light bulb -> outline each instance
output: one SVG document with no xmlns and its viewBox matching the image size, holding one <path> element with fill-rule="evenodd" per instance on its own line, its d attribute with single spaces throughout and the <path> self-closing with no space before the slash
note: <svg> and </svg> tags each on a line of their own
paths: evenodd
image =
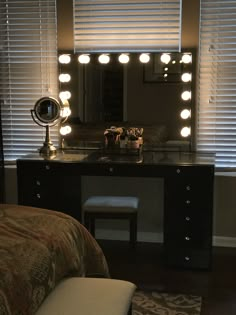
<svg viewBox="0 0 236 315">
<path fill-rule="evenodd" d="M 190 82 L 192 80 L 192 76 L 191 73 L 183 73 L 181 77 L 182 81 L 185 82 Z"/>
<path fill-rule="evenodd" d="M 71 61 L 71 56 L 67 54 L 64 54 L 60 55 L 58 59 L 59 61 L 59 63 L 64 64 L 69 64 Z"/>
<path fill-rule="evenodd" d="M 103 54 L 99 56 L 98 59 L 101 64 L 108 64 L 110 61 L 110 56 L 106 54 Z"/>
<path fill-rule="evenodd" d="M 88 55 L 83 54 L 79 56 L 78 59 L 79 63 L 84 64 L 88 64 L 90 61 L 90 56 Z"/>
<path fill-rule="evenodd" d="M 119 62 L 125 64 L 129 62 L 129 56 L 126 54 L 121 54 L 118 58 Z"/>
<path fill-rule="evenodd" d="M 192 61 L 192 56 L 189 54 L 183 54 L 181 61 L 186 64 L 193 62 Z"/>
<path fill-rule="evenodd" d="M 145 53 L 142 53 L 139 57 L 140 62 L 143 63 L 148 63 L 150 60 L 150 55 Z"/>
<path fill-rule="evenodd" d="M 59 75 L 59 81 L 63 83 L 69 82 L 71 80 L 71 76 L 70 75 L 66 73 L 63 73 Z"/>
<path fill-rule="evenodd" d="M 188 109 L 183 109 L 180 114 L 180 115 L 182 119 L 186 119 L 190 118 L 191 114 L 191 111 Z"/>
<path fill-rule="evenodd" d="M 71 109 L 68 107 L 64 107 L 63 109 L 62 107 L 61 113 L 61 117 L 66 118 L 64 117 L 68 117 L 71 113 Z"/>
<path fill-rule="evenodd" d="M 184 127 L 180 130 L 182 131 L 180 132 L 182 137 L 188 137 L 191 133 L 191 128 L 189 127 Z"/>
<path fill-rule="evenodd" d="M 67 91 L 63 91 L 59 93 L 59 96 L 62 101 L 65 100 L 67 100 L 71 98 L 71 92 Z"/>
<path fill-rule="evenodd" d="M 191 98 L 191 92 L 189 91 L 185 91 L 181 94 L 181 98 L 185 101 L 192 99 Z"/>
<path fill-rule="evenodd" d="M 60 129 L 60 134 L 62 135 L 66 135 L 70 133 L 71 133 L 72 129 L 71 126 L 67 125 L 66 126 L 62 126 Z"/>
<path fill-rule="evenodd" d="M 168 64 L 170 62 L 171 58 L 169 54 L 164 53 L 164 54 L 161 55 L 160 59 L 162 63 Z"/>
</svg>

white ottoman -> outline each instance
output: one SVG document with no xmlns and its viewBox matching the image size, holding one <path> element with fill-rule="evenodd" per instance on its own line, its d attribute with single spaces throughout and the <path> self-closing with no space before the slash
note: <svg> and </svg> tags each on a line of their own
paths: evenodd
<svg viewBox="0 0 236 315">
<path fill-rule="evenodd" d="M 35 315 L 127 315 L 132 313 L 132 300 L 136 287 L 133 283 L 126 281 L 113 279 L 95 278 L 84 278 L 76 277 L 74 278 L 68 278 L 59 283 L 42 304 Z"/>
</svg>

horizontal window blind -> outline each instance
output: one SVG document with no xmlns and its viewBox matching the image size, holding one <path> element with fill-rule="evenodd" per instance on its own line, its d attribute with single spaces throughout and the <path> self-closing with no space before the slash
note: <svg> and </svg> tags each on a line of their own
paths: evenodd
<svg viewBox="0 0 236 315">
<path fill-rule="evenodd" d="M 201 0 L 200 34 L 199 73 L 199 89 L 196 138 L 196 147 L 198 151 L 214 152 L 216 155 L 216 167 L 224 169 L 227 168 L 231 169 L 236 167 L 236 1 L 218 0 Z"/>
<path fill-rule="evenodd" d="M 5 160 L 13 160 L 25 154 L 36 150 L 43 145 L 45 138 L 45 128 L 38 126 L 32 119 L 30 110 L 33 109 L 35 102 L 43 96 L 58 96 L 57 83 L 57 38 L 56 15 L 56 0 L 15 1 L 11 0 L 1 0 L 0 5 L 0 100 L 2 112 L 2 121 L 4 154 Z M 51 129 L 51 137 L 55 145 L 58 140 L 58 128 L 55 127 Z"/>
<path fill-rule="evenodd" d="M 181 37 L 181 22 L 182 0 L 118 0 L 74 0 L 74 42 L 75 52 L 132 52 L 143 51 L 147 52 L 162 51 L 180 51 Z"/>
</svg>

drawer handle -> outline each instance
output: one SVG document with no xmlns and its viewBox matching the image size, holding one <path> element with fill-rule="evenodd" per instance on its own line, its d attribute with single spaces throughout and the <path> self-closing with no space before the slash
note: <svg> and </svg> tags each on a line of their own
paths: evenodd
<svg viewBox="0 0 236 315">
<path fill-rule="evenodd" d="M 191 219 L 188 215 L 187 217 L 186 215 L 185 220 L 189 222 Z"/>
<path fill-rule="evenodd" d="M 185 236 L 185 240 L 188 241 L 190 241 L 191 238 L 189 236 Z"/>
<path fill-rule="evenodd" d="M 37 179 L 36 183 L 39 187 L 41 184 L 42 183 L 38 180 Z"/>
<path fill-rule="evenodd" d="M 186 188 L 187 191 L 190 191 L 191 190 L 191 186 L 189 185 L 187 185 Z"/>
<path fill-rule="evenodd" d="M 178 168 L 176 171 L 177 174 L 180 174 L 181 172 L 180 168 L 179 170 Z"/>
<path fill-rule="evenodd" d="M 45 168 L 46 170 L 50 170 L 50 166 L 48 165 L 46 165 Z"/>
<path fill-rule="evenodd" d="M 188 256 L 186 256 L 184 257 L 185 261 L 190 261 L 190 257 Z"/>
<path fill-rule="evenodd" d="M 109 170 L 110 174 L 111 173 L 114 171 L 113 167 L 110 167 Z"/>
<path fill-rule="evenodd" d="M 189 204 L 192 202 L 190 200 L 186 200 L 186 204 L 190 205 Z"/>
<path fill-rule="evenodd" d="M 41 196 L 38 192 L 37 195 L 36 195 L 39 200 L 41 197 Z"/>
</svg>

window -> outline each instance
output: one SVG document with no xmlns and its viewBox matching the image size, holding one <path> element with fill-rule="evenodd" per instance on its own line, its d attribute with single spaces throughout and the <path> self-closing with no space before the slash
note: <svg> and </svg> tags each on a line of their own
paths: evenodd
<svg viewBox="0 0 236 315">
<path fill-rule="evenodd" d="M 91 1 L 87 0 L 74 0 L 74 42 L 75 52 L 116 52 L 167 51 L 180 51 L 181 45 L 180 41 L 181 37 L 181 20 L 182 0 L 151 0 L 95 0 Z"/>
<path fill-rule="evenodd" d="M 57 40 L 56 17 L 56 0 L 39 0 L 29 1 L 1 0 L 0 5 L 0 99 L 2 111 L 2 121 L 4 152 L 5 160 L 13 160 L 22 155 L 36 150 L 41 147 L 45 138 L 45 129 L 36 125 L 31 116 L 30 110 L 33 108 L 36 101 L 43 96 L 52 96 L 57 97 Z M 57 128 L 52 128 L 51 135 L 53 141 L 57 141 L 58 135 Z"/>
<path fill-rule="evenodd" d="M 201 0 L 200 32 L 199 75 L 199 88 L 196 141 L 196 147 L 198 151 L 216 152 L 216 167 L 223 169 L 229 169 L 236 168 L 236 2 L 224 0 Z"/>
</svg>

